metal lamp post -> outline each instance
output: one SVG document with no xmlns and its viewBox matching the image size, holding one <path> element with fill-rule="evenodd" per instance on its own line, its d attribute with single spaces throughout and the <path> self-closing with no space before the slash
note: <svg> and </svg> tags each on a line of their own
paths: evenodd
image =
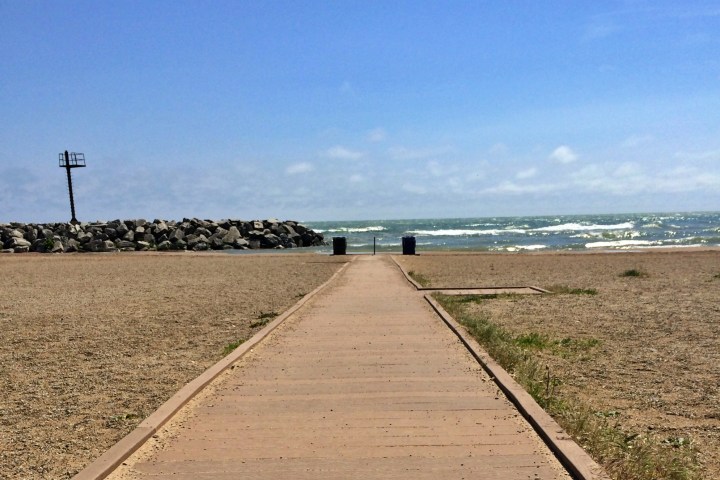
<svg viewBox="0 0 720 480">
<path fill-rule="evenodd" d="M 59 166 L 65 168 L 67 174 L 71 213 L 72 217 L 70 222 L 74 225 L 79 223 L 76 217 L 72 185 L 71 168 L 86 167 L 84 153 L 70 153 L 66 150 L 65 152 L 59 154 Z"/>
</svg>

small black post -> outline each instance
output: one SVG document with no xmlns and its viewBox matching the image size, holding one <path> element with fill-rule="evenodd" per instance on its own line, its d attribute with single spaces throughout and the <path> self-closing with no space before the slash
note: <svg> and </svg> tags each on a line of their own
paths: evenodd
<svg viewBox="0 0 720 480">
<path fill-rule="evenodd" d="M 376 237 L 373 237 L 373 255 L 377 254 L 376 253 Z"/>
<path fill-rule="evenodd" d="M 71 170 L 69 158 L 69 154 L 66 149 L 64 153 L 65 159 L 65 164 L 68 182 L 69 195 L 70 199 L 71 213 L 72 217 L 70 223 L 74 225 L 78 224 L 78 220 L 76 218 L 72 185 Z"/>
</svg>

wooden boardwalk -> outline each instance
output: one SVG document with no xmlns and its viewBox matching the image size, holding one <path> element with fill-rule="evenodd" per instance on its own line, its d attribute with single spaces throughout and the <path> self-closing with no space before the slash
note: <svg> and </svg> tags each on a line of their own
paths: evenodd
<svg viewBox="0 0 720 480">
<path fill-rule="evenodd" d="M 116 479 L 195 479 L 199 478 L 308 479 L 392 478 L 397 479 L 566 479 L 570 477 L 541 440 L 453 334 L 407 282 L 388 256 L 363 256 L 356 259 L 343 274 L 284 323 L 190 403 L 152 439 L 109 477 Z"/>
</svg>

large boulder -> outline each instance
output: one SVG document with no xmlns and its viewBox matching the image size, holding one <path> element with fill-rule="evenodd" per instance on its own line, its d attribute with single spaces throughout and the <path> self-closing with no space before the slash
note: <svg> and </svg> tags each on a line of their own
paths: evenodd
<svg viewBox="0 0 720 480">
<path fill-rule="evenodd" d="M 187 236 L 185 240 L 187 244 L 187 248 L 194 250 L 196 245 L 200 243 L 205 244 L 207 249 L 208 238 L 204 235 L 191 234 Z"/>
<path fill-rule="evenodd" d="M 231 226 L 225 235 L 223 236 L 222 241 L 227 244 L 232 244 L 242 237 L 241 233 L 236 226 Z"/>
<path fill-rule="evenodd" d="M 281 245 L 281 241 L 278 236 L 271 233 L 265 235 L 260 239 L 262 247 L 267 248 L 276 248 Z"/>
<path fill-rule="evenodd" d="M 51 250 L 52 253 L 62 253 L 66 250 L 61 240 L 55 240 Z"/>
</svg>

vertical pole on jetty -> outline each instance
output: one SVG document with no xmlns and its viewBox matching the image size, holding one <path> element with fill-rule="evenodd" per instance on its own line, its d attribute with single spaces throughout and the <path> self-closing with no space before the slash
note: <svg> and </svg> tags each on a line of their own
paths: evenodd
<svg viewBox="0 0 720 480">
<path fill-rule="evenodd" d="M 59 166 L 66 169 L 71 210 L 71 215 L 72 217 L 70 223 L 75 225 L 79 223 L 76 217 L 73 192 L 72 185 L 71 168 L 81 167 L 85 167 L 84 153 L 69 153 L 66 149 L 64 152 L 59 154 Z"/>
</svg>

